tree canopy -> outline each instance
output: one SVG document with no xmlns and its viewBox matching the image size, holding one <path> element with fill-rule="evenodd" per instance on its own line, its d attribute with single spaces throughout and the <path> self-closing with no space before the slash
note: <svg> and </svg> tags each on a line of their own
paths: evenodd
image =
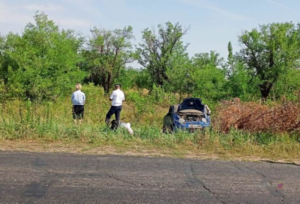
<svg viewBox="0 0 300 204">
<path fill-rule="evenodd" d="M 266 100 L 273 86 L 278 80 L 280 76 L 286 74 L 289 69 L 297 68 L 299 61 L 300 52 L 299 51 L 299 27 L 291 23 L 272 23 L 274 24 L 262 25 L 257 29 L 253 29 L 250 31 L 246 31 L 241 35 L 239 37 L 239 42 L 241 43 L 242 47 L 239 53 L 240 60 L 245 64 L 245 68 L 248 70 L 252 77 L 260 80 L 259 85 L 262 98 Z"/>
<path fill-rule="evenodd" d="M 74 84 L 74 81 L 81 81 L 84 77 L 84 73 L 77 67 L 77 63 L 81 60 L 79 53 L 82 47 L 83 39 L 77 36 L 73 30 L 60 30 L 58 26 L 43 13 L 37 13 L 34 18 L 35 22 L 27 24 L 22 35 L 10 33 L 5 37 L 2 54 L 1 75 L 7 94 L 14 95 L 39 101 L 43 99 L 54 99 L 64 93 L 68 88 Z"/>
<path fill-rule="evenodd" d="M 180 42 L 182 38 L 186 33 L 188 29 L 183 29 L 181 25 L 177 22 L 174 26 L 171 22 L 166 22 L 165 26 L 161 25 L 158 25 L 158 31 L 157 35 L 154 31 L 149 30 L 148 28 L 143 31 L 143 43 L 139 44 L 137 49 L 138 57 L 138 61 L 141 65 L 147 69 L 151 77 L 154 84 L 161 87 L 163 86 L 165 82 L 170 82 L 169 76 L 167 75 L 167 71 L 172 68 L 173 65 L 171 63 L 173 54 L 176 49 L 176 47 Z"/>
<path fill-rule="evenodd" d="M 103 86 L 105 92 L 108 93 L 115 79 L 118 78 L 121 70 L 124 69 L 126 64 L 133 62 L 134 56 L 132 49 L 131 39 L 133 39 L 132 27 L 128 26 L 123 29 L 117 29 L 112 31 L 108 30 L 95 28 L 91 30 L 92 38 L 89 42 L 89 48 L 85 52 L 85 58 L 88 64 L 87 69 L 89 71 L 89 75 L 88 80 L 98 85 Z"/>
<path fill-rule="evenodd" d="M 256 100 L 261 98 L 265 101 L 269 99 L 276 100 L 283 97 L 289 100 L 297 100 L 300 93 L 300 71 L 299 67 L 300 57 L 300 26 L 291 22 L 287 23 L 272 23 L 243 31 L 237 38 L 240 44 L 240 50 L 234 53 L 231 42 L 227 43 L 228 55 L 226 60 L 216 51 L 199 52 L 190 57 L 188 51 L 188 43 L 183 42 L 183 37 L 189 29 L 177 23 L 168 22 L 157 26 L 157 31 L 147 28 L 142 31 L 142 42 L 134 46 L 133 28 L 129 26 L 119 29 L 92 28 L 90 38 L 84 37 L 74 30 L 66 30 L 61 28 L 43 12 L 37 12 L 32 23 L 27 24 L 22 33 L 10 33 L 0 36 L 0 102 L 15 98 L 37 101 L 56 100 L 62 95 L 69 94 L 76 83 L 92 83 L 103 88 L 105 93 L 109 92 L 114 83 L 122 83 L 124 88 L 147 89 L 151 95 L 154 89 L 155 95 L 169 93 L 175 96 L 179 94 L 179 98 L 190 96 L 203 98 L 212 101 L 216 101 L 238 97 L 244 100 Z M 132 67 L 133 63 L 139 64 L 142 68 Z"/>
</svg>

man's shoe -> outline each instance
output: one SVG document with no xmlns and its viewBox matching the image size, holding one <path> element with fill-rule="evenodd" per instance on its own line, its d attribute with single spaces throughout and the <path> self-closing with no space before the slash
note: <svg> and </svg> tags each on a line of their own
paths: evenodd
<svg viewBox="0 0 300 204">
<path fill-rule="evenodd" d="M 108 127 L 110 124 L 110 119 L 106 119 L 105 122 L 107 125 Z"/>
</svg>

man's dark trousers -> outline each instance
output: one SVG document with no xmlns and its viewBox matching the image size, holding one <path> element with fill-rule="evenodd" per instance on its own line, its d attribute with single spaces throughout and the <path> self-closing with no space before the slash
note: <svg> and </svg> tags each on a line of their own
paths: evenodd
<svg viewBox="0 0 300 204">
<path fill-rule="evenodd" d="M 108 125 L 109 125 L 111 116 L 114 114 L 115 114 L 115 117 L 118 122 L 120 121 L 120 115 L 122 108 L 122 106 L 111 106 L 111 107 L 107 114 L 106 115 L 106 120 L 105 120 Z"/>
</svg>

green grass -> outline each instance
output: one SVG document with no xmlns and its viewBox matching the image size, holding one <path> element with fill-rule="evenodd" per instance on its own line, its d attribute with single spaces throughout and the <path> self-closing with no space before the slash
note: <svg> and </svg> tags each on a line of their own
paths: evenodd
<svg viewBox="0 0 300 204">
<path fill-rule="evenodd" d="M 68 98 L 63 99 L 55 103 L 51 102 L 37 105 L 33 104 L 29 101 L 23 102 L 16 100 L 5 104 L 5 108 L 0 109 L 0 140 L 24 141 L 24 145 L 28 141 L 34 141 L 59 142 L 67 146 L 67 144 L 74 144 L 81 148 L 81 152 L 91 152 L 100 147 L 112 147 L 118 153 L 131 151 L 136 152 L 154 152 L 157 154 L 165 154 L 178 157 L 206 155 L 217 155 L 224 158 L 245 157 L 259 157 L 275 159 L 298 159 L 300 155 L 300 138 L 298 135 L 261 133 L 252 134 L 236 130 L 232 130 L 227 134 L 220 133 L 216 130 L 212 129 L 207 129 L 204 134 L 200 132 L 190 133 L 183 131 L 179 131 L 173 134 L 164 134 L 161 132 L 163 116 L 167 113 L 170 100 L 163 103 L 157 103 L 149 96 L 144 96 L 147 100 L 138 101 L 136 94 L 131 101 L 130 98 L 125 104 L 122 113 L 125 122 L 131 122 L 134 131 L 134 135 L 130 135 L 123 128 L 112 132 L 104 123 L 105 115 L 110 105 L 108 99 L 100 94 L 98 89 L 93 87 L 87 87 L 87 99 L 85 119 L 81 125 L 74 125 L 71 112 L 71 103 Z M 137 106 L 134 104 L 141 103 Z"/>
</svg>

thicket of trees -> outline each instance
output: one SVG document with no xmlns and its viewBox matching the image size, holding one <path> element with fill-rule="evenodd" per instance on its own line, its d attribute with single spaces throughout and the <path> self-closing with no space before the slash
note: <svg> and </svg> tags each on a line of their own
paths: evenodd
<svg viewBox="0 0 300 204">
<path fill-rule="evenodd" d="M 147 28 L 142 31 L 144 40 L 138 45 L 132 45 L 133 33 L 133 28 L 129 26 L 121 29 L 111 30 L 100 28 L 92 28 L 91 33 L 91 39 L 85 39 L 73 30 L 65 30 L 60 28 L 43 13 L 38 12 L 34 17 L 34 23 L 28 23 L 21 34 L 11 33 L 0 37 L 0 96 L 2 102 L 14 98 L 36 101 L 55 100 L 59 97 L 68 93 L 76 82 L 92 83 L 103 87 L 105 92 L 109 92 L 115 82 L 122 83 L 124 88 L 146 88 L 150 90 L 158 90 L 169 93 L 187 94 L 215 101 L 237 97 L 243 100 L 270 99 L 275 100 L 283 97 L 289 100 L 297 100 L 300 92 L 300 25 L 291 23 L 274 23 L 260 26 L 249 31 L 245 31 L 237 37 L 242 48 L 235 54 L 229 41 L 228 46 L 228 58 L 224 59 L 215 51 L 189 56 L 187 52 L 188 45 L 182 41 L 182 37 L 187 34 L 188 28 L 184 28 L 180 25 L 168 22 L 163 25 L 158 25 L 157 33 Z M 130 62 L 138 62 L 143 68 L 139 69 L 129 68 Z"/>
</svg>

